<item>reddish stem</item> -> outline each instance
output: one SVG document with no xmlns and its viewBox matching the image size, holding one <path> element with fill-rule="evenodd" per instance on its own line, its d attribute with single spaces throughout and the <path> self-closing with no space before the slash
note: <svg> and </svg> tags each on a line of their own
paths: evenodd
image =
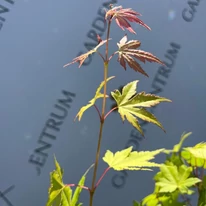
<svg viewBox="0 0 206 206">
<path fill-rule="evenodd" d="M 95 186 L 95 188 L 97 188 L 101 181 L 108 171 L 109 171 L 110 167 L 106 168 L 104 172 L 100 178 L 99 179 Z"/>
<path fill-rule="evenodd" d="M 105 116 L 104 118 L 105 120 L 107 116 L 113 111 L 119 107 L 115 107 L 109 111 Z"/>
<path fill-rule="evenodd" d="M 114 52 L 109 58 L 109 62 L 115 54 L 119 52 L 118 51 Z"/>
<path fill-rule="evenodd" d="M 101 121 L 101 115 L 99 110 L 97 106 L 94 104 L 94 106 L 98 113 L 100 119 Z"/>
<path fill-rule="evenodd" d="M 90 188 L 86 187 L 87 186 L 82 186 L 75 184 L 67 184 L 66 186 L 72 187 L 76 186 L 77 187 L 81 187 L 79 188 L 85 189 L 89 191 L 90 191 Z"/>
</svg>

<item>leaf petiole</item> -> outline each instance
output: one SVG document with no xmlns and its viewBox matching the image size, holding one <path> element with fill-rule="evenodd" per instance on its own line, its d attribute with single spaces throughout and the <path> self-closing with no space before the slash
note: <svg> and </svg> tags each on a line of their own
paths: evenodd
<svg viewBox="0 0 206 206">
<path fill-rule="evenodd" d="M 108 171 L 109 171 L 110 167 L 106 168 L 104 172 L 100 178 L 99 179 L 95 186 L 95 190 L 97 188 L 101 181 Z"/>
<path fill-rule="evenodd" d="M 104 121 L 108 115 L 116 109 L 119 107 L 115 107 L 109 111 L 104 117 Z"/>
<path fill-rule="evenodd" d="M 97 112 L 98 112 L 99 118 L 101 121 L 101 115 L 99 110 L 97 106 L 96 105 L 95 103 L 94 106 Z"/>
<path fill-rule="evenodd" d="M 108 61 L 110 61 L 114 55 L 118 53 L 118 51 L 115 52 L 110 56 Z"/>
<path fill-rule="evenodd" d="M 66 186 L 71 187 L 77 187 L 90 191 L 90 187 L 89 189 L 88 187 L 75 184 L 66 184 Z"/>
</svg>

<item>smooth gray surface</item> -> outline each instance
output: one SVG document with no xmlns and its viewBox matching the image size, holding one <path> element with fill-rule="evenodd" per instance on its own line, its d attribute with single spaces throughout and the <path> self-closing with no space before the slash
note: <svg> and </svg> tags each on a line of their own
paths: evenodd
<svg viewBox="0 0 206 206">
<path fill-rule="evenodd" d="M 99 128 L 98 117 L 93 107 L 85 113 L 81 122 L 72 122 L 80 107 L 86 104 L 93 96 L 98 85 L 103 79 L 103 66 L 99 62 L 99 56 L 94 55 L 90 64 L 79 69 L 77 64 L 63 69 L 63 65 L 72 60 L 80 51 L 87 52 L 83 44 L 95 42 L 87 37 L 87 33 L 92 29 L 92 23 L 100 16 L 98 12 L 106 1 L 95 0 L 85 1 L 49 1 L 31 0 L 13 1 L 0 0 L 0 5 L 10 9 L 5 13 L 1 13 L 3 7 L 0 7 L 0 56 L 1 61 L 0 74 L 0 93 L 1 97 L 0 110 L 1 123 L 0 125 L 1 137 L 0 152 L 1 150 L 0 191 L 10 202 L 0 197 L 0 206 L 34 206 L 45 205 L 49 180 L 49 173 L 54 169 L 53 158 L 54 153 L 65 171 L 65 183 L 77 183 L 80 177 L 93 162 L 95 153 Z M 120 0 L 116 3 L 125 7 L 130 7 L 142 14 L 141 19 L 152 28 L 151 32 L 140 26 L 134 26 L 137 36 L 127 33 L 129 39 L 137 39 L 141 41 L 141 49 L 153 53 L 162 60 L 167 61 L 165 56 L 173 43 L 180 45 L 174 64 L 167 79 L 160 78 L 166 82 L 164 86 L 159 85 L 162 90 L 158 95 L 169 98 L 174 102 L 160 104 L 154 111 L 155 115 L 162 123 L 167 132 L 166 134 L 155 126 L 148 124 L 144 127 L 146 131 L 146 139 L 139 142 L 139 150 L 155 149 L 164 147 L 170 148 L 179 141 L 180 135 L 185 131 L 192 131 L 193 135 L 187 140 L 185 145 L 191 145 L 205 140 L 204 133 L 204 118 L 206 114 L 205 107 L 206 102 L 205 93 L 206 86 L 205 81 L 206 72 L 205 67 L 205 41 L 206 29 L 204 9 L 206 5 L 205 1 L 193 1 L 193 7 L 196 11 L 192 21 L 186 21 L 181 12 L 186 8 L 191 9 L 186 1 L 169 0 L 147 1 Z M 128 172 L 120 189 L 114 187 L 114 176 L 117 172 L 110 171 L 102 182 L 95 195 L 95 205 L 131 205 L 133 199 L 140 199 L 152 192 L 153 188 L 152 172 Z M 38 141 L 41 133 L 52 112 L 56 111 L 54 107 L 58 100 L 63 98 L 62 89 L 77 94 L 73 98 L 67 115 L 60 123 L 60 131 L 51 131 L 57 140 L 53 140 L 44 137 L 44 141 L 53 145 L 50 149 L 44 150 L 48 155 L 45 164 L 40 168 L 41 174 L 37 175 L 36 165 L 28 162 L 35 149 L 41 147 Z M 109 76 L 115 75 L 117 77 L 109 83 L 108 92 L 133 80 L 140 79 L 138 91 L 152 92 L 157 84 L 155 77 L 158 73 L 159 65 L 154 63 L 146 63 L 143 67 L 150 77 L 149 79 L 128 68 L 126 72 L 119 65 L 114 57 L 109 67 Z M 108 148 L 113 152 L 123 149 L 131 138 L 132 127 L 128 122 L 122 123 L 120 117 L 117 113 L 108 117 L 103 134 L 101 157 Z M 116 42 L 120 40 L 125 33 L 113 23 L 111 31 L 110 53 L 117 49 Z M 105 163 L 101 161 L 98 172 L 98 178 L 106 167 Z M 88 201 L 88 194 L 84 191 L 80 199 Z M 87 184 L 91 184 L 91 172 L 88 176 Z M 120 179 L 115 179 L 115 184 L 121 184 Z M 11 185 L 15 185 L 13 189 L 6 191 Z M 107 110 L 111 106 L 107 102 Z M 123 174 L 118 172 L 118 178 Z M 96 23 L 101 26 L 101 22 Z"/>
</svg>

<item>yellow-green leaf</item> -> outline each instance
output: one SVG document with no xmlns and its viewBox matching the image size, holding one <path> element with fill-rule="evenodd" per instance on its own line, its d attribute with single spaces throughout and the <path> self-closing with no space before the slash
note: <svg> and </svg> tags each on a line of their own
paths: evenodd
<svg viewBox="0 0 206 206">
<path fill-rule="evenodd" d="M 135 81 L 129 83 L 123 87 L 122 92 L 122 93 L 118 90 L 114 90 L 111 94 L 117 103 L 118 111 L 123 121 L 126 119 L 143 135 L 143 132 L 136 117 L 137 117 L 145 121 L 151 122 L 152 123 L 158 126 L 162 129 L 164 130 L 163 126 L 161 124 L 156 118 L 154 115 L 149 112 L 144 108 L 142 107 L 149 107 L 154 106 L 160 103 L 161 102 L 171 102 L 171 100 L 151 94 L 147 94 L 143 92 L 138 94 L 136 93 L 136 89 L 138 81 L 139 80 L 135 80 Z"/>
<path fill-rule="evenodd" d="M 76 189 L 73 196 L 72 195 L 72 190 L 68 185 L 64 184 L 62 179 L 63 177 L 63 171 L 56 159 L 56 157 L 54 157 L 56 169 L 52 172 L 50 174 L 50 183 L 51 185 L 49 189 L 49 196 L 47 202 L 47 206 L 80 206 L 83 204 L 78 202 L 79 200 L 79 196 L 82 190 L 82 188 L 78 187 Z M 84 173 L 78 184 L 78 186 L 84 186 L 86 176 L 88 172 L 93 165 Z"/>
<path fill-rule="evenodd" d="M 132 99 L 127 102 L 128 103 L 134 107 L 149 107 L 154 106 L 160 103 L 161 102 L 170 102 L 172 101 L 163 97 L 157 96 L 153 94 L 146 94 L 145 92 L 141 92 L 141 93 L 135 95 Z"/>
<path fill-rule="evenodd" d="M 61 200 L 60 195 L 62 191 L 62 183 L 60 179 L 59 178 L 58 173 L 57 175 L 56 171 L 54 171 L 50 173 L 50 175 L 51 185 L 49 189 L 49 195 L 47 203 L 47 206 L 53 206 L 51 205 L 60 206 L 57 204 L 59 204 Z"/>
<path fill-rule="evenodd" d="M 71 188 L 65 185 L 63 188 L 61 195 L 61 205 L 57 205 L 60 206 L 71 206 L 71 202 L 72 192 Z"/>
<path fill-rule="evenodd" d="M 77 203 L 80 204 L 82 204 L 77 202 L 79 201 L 80 192 L 81 194 L 82 189 L 81 187 L 77 187 L 72 198 L 72 201 L 71 206 L 76 206 L 77 204 Z M 85 180 L 86 180 L 86 176 L 89 171 L 94 165 L 93 163 L 89 168 L 83 175 L 80 180 L 78 184 L 78 186 L 84 186 Z"/>
<path fill-rule="evenodd" d="M 109 166 L 111 168 L 118 171 L 127 169 L 128 170 L 149 170 L 151 171 L 150 167 L 158 167 L 161 165 L 153 162 L 150 162 L 150 160 L 154 159 L 155 155 L 156 155 L 162 152 L 165 149 L 160 149 L 153 151 L 143 151 L 139 152 L 135 151 L 132 152 L 132 147 L 129 147 L 129 148 L 119 151 L 114 154 L 110 151 L 108 149 L 103 159 Z"/>
<path fill-rule="evenodd" d="M 75 118 L 76 120 L 77 116 L 79 121 L 80 121 L 84 112 L 89 108 L 94 105 L 96 100 L 99 98 L 103 98 L 104 96 L 104 94 L 99 92 L 101 91 L 101 90 L 104 85 L 105 82 L 103 80 L 97 90 L 95 95 L 94 98 L 91 99 L 87 105 L 82 107 L 79 111 Z M 112 76 L 111 77 L 107 78 L 106 82 L 107 80 L 107 82 L 116 76 Z M 108 95 L 105 96 L 108 97 Z"/>
<path fill-rule="evenodd" d="M 61 180 L 62 180 L 63 174 L 63 169 L 62 169 L 57 161 L 56 157 L 55 156 L 54 154 L 54 159 L 56 170 L 56 171 L 58 174 Z"/>
<path fill-rule="evenodd" d="M 192 170 L 192 168 L 185 165 L 181 165 L 180 167 L 175 166 L 177 165 L 171 166 L 162 165 L 160 168 L 161 171 L 158 177 L 156 177 L 157 183 L 156 181 L 156 185 L 160 187 L 159 193 L 160 192 L 166 193 L 168 192 L 170 193 L 176 191 L 177 189 L 183 194 L 191 194 L 194 192 L 188 188 L 191 188 L 189 187 L 196 185 L 194 184 L 198 183 L 202 181 L 198 178 L 194 178 L 190 177 Z"/>
<path fill-rule="evenodd" d="M 188 147 L 184 148 L 184 149 L 181 153 L 181 155 L 191 166 L 200 167 L 206 168 L 206 143 L 204 142 L 200 143 L 199 143 L 193 147 Z"/>
<path fill-rule="evenodd" d="M 179 152 L 185 139 L 189 137 L 192 133 L 190 132 L 188 133 L 183 133 L 181 137 L 180 142 L 174 146 L 173 151 L 174 152 Z"/>
</svg>

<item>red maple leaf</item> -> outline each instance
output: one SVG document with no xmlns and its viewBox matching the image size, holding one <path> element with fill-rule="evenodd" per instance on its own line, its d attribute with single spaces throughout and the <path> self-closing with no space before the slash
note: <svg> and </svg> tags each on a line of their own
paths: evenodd
<svg viewBox="0 0 206 206">
<path fill-rule="evenodd" d="M 105 19 L 112 19 L 114 18 L 118 26 L 123 30 L 125 28 L 131 32 L 132 33 L 136 34 L 136 32 L 134 31 L 129 23 L 129 22 L 133 22 L 137 23 L 141 25 L 149 30 L 151 30 L 152 29 L 143 22 L 143 21 L 138 18 L 137 17 L 137 16 L 141 16 L 141 14 L 131 9 L 132 8 L 123 9 L 122 6 L 118 6 L 114 7 L 110 7 L 112 8 L 106 12 Z"/>
<path fill-rule="evenodd" d="M 137 40 L 131 40 L 127 42 L 127 35 L 125 35 L 120 41 L 120 42 L 116 44 L 118 45 L 119 49 L 117 53 L 119 54 L 118 59 L 118 60 L 123 68 L 126 70 L 126 62 L 130 67 L 130 68 L 134 69 L 134 70 L 139 72 L 148 77 L 148 75 L 141 67 L 139 63 L 135 61 L 135 58 L 145 63 L 146 61 L 146 60 L 150 62 L 155 62 L 164 65 L 164 63 L 158 58 L 152 54 L 151 53 L 140 50 L 137 50 L 137 49 L 141 44 L 141 42 Z"/>
</svg>

